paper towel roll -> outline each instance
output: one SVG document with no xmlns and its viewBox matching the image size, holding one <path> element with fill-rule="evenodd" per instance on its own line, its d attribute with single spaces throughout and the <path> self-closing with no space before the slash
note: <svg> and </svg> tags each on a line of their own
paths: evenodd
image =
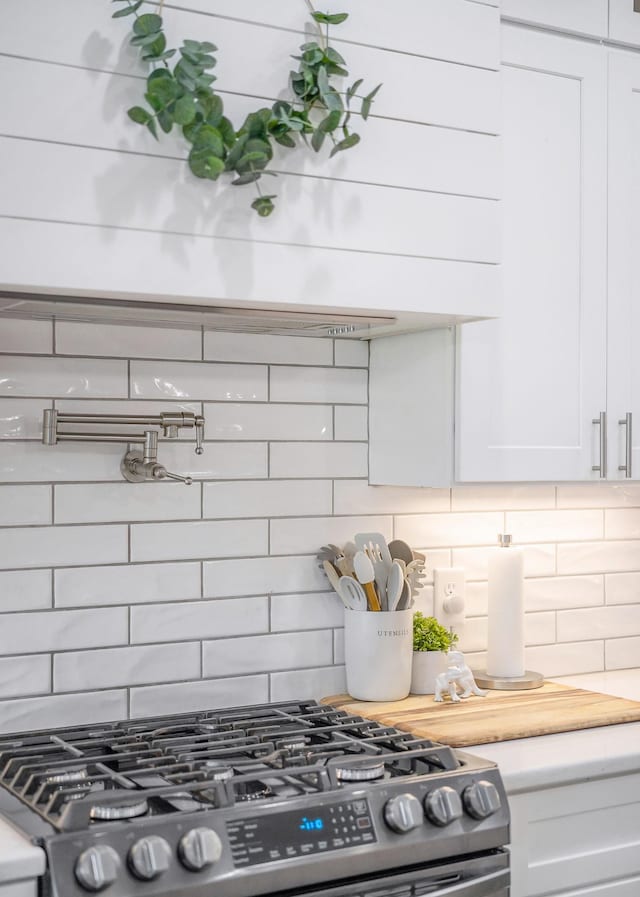
<svg viewBox="0 0 640 897">
<path fill-rule="evenodd" d="M 515 547 L 500 547 L 493 551 L 489 560 L 488 583 L 488 645 L 486 671 L 488 675 L 498 678 L 523 676 L 525 672 L 524 647 L 524 599 L 523 576 L 523 553 Z"/>
</svg>

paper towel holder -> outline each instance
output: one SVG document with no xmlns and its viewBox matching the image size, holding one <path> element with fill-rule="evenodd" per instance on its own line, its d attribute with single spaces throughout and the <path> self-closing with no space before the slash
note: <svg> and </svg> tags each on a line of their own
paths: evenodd
<svg viewBox="0 0 640 897">
<path fill-rule="evenodd" d="M 523 676 L 503 677 L 495 677 L 488 674 L 486 670 L 474 670 L 473 674 L 476 684 L 482 689 L 507 690 L 520 690 L 535 689 L 541 687 L 544 683 L 544 679 L 543 675 L 535 671 L 525 670 Z M 498 534 L 498 545 L 502 548 L 510 548 L 512 544 L 512 536 L 509 534 Z"/>
</svg>

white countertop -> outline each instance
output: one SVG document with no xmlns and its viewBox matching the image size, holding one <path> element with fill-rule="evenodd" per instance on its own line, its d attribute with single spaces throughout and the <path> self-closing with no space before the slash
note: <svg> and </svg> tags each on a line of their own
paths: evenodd
<svg viewBox="0 0 640 897">
<path fill-rule="evenodd" d="M 34 878 L 44 873 L 46 863 L 44 851 L 40 848 L 32 845 L 28 839 L 0 818 L 0 884 Z"/>
<path fill-rule="evenodd" d="M 499 766 L 508 794 L 513 794 L 605 776 L 618 775 L 640 771 L 640 722 L 607 726 L 565 733 L 533 737 L 492 744 L 474 745 L 464 749 L 474 754 L 496 762 Z M 562 677 L 551 680 L 564 684 L 640 701 L 640 669 L 633 669 Z"/>
</svg>

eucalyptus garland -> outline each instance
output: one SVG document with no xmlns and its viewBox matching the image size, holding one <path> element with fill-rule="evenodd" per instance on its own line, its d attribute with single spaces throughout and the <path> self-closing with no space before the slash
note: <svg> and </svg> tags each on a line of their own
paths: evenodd
<svg viewBox="0 0 640 897">
<path fill-rule="evenodd" d="M 158 129 L 167 134 L 177 125 L 190 145 L 188 164 L 195 177 L 216 181 L 223 172 L 236 173 L 232 185 L 254 184 L 259 194 L 250 206 L 263 218 L 273 213 L 275 194 L 263 194 L 259 183 L 263 175 L 276 175 L 266 168 L 273 160 L 273 142 L 293 150 L 303 142 L 319 152 L 328 137 L 333 145 L 329 156 L 356 146 L 361 138 L 350 128 L 354 102 L 359 100 L 359 115 L 366 120 L 380 85 L 364 96 L 360 92 L 364 79 L 359 79 L 342 91 L 333 86 L 332 79 L 349 77 L 344 58 L 329 44 L 329 27 L 343 22 L 349 17 L 347 13 L 332 14 L 317 12 L 308 4 L 318 32 L 318 39 L 302 44 L 299 55 L 293 57 L 298 63 L 298 69 L 290 73 L 291 102 L 279 100 L 248 115 L 238 131 L 224 113 L 223 98 L 213 89 L 217 47 L 209 42 L 184 40 L 180 49 L 168 49 L 161 15 L 154 13 L 138 14 L 144 0 L 112 0 L 123 5 L 113 14 L 114 18 L 134 16 L 131 44 L 140 49 L 143 60 L 153 67 L 146 81 L 145 99 L 149 107 L 135 106 L 128 110 L 129 119 L 147 128 L 157 140 Z"/>
</svg>

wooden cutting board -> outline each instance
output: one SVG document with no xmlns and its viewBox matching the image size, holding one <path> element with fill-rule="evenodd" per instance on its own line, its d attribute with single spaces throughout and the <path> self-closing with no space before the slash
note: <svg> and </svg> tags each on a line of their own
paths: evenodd
<svg viewBox="0 0 640 897">
<path fill-rule="evenodd" d="M 486 697 L 471 697 L 456 703 L 449 702 L 436 703 L 431 696 L 411 696 L 401 701 L 383 703 L 356 701 L 347 694 L 322 698 L 322 703 L 455 747 L 497 742 L 621 723 L 640 721 L 640 703 L 621 698 L 545 681 L 541 688 L 524 691 L 489 691 Z"/>
</svg>

